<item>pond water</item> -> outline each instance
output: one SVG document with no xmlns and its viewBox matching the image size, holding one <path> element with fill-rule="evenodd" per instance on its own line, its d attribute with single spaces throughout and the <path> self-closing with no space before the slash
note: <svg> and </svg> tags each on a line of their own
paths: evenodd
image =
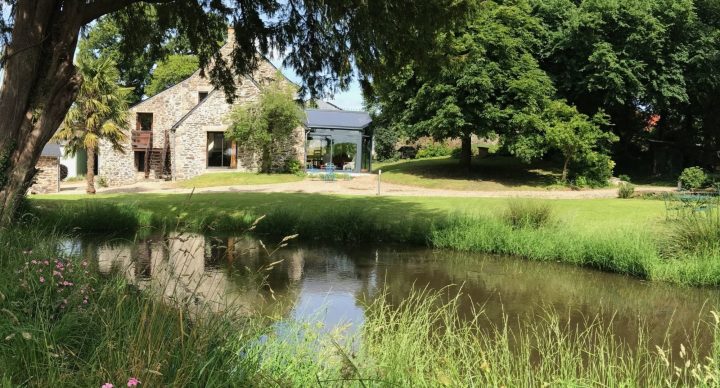
<svg viewBox="0 0 720 388">
<path fill-rule="evenodd" d="M 510 323 L 533 319 L 551 309 L 582 327 L 586 318 L 599 316 L 605 324 L 612 326 L 616 334 L 631 344 L 637 341 L 639 321 L 643 321 L 652 344 L 661 344 L 667 335 L 673 344 L 688 343 L 687 337 L 702 320 L 710 320 L 710 310 L 720 307 L 720 291 L 715 289 L 695 289 L 641 281 L 628 277 L 553 263 L 539 263 L 504 257 L 460 253 L 405 246 L 372 246 L 338 247 L 306 245 L 291 241 L 273 253 L 275 247 L 268 244 L 267 250 L 260 241 L 249 237 L 216 237 L 197 234 L 171 234 L 135 241 L 119 239 L 69 242 L 66 248 L 94 258 L 101 272 L 122 271 L 129 281 L 141 287 L 151 286 L 169 300 L 193 299 L 219 310 L 230 304 L 249 313 L 259 312 L 281 318 L 308 318 L 322 320 L 328 328 L 347 323 L 352 327 L 362 323 L 365 305 L 385 289 L 393 302 L 401 301 L 414 289 L 443 289 L 450 295 L 462 291 L 461 313 L 469 313 L 474 305 L 482 305 L 490 321 L 500 325 L 506 315 Z M 710 332 L 700 332 L 701 344 L 710 345 Z"/>
</svg>

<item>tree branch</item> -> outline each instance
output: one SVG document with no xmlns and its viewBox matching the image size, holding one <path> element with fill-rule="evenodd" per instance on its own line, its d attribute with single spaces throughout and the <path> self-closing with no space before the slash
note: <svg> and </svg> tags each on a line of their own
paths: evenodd
<svg viewBox="0 0 720 388">
<path fill-rule="evenodd" d="M 84 7 L 82 18 L 83 24 L 87 24 L 95 20 L 104 15 L 117 11 L 134 3 L 142 2 L 158 4 L 161 3 L 170 3 L 176 0 L 96 0 Z"/>
</svg>

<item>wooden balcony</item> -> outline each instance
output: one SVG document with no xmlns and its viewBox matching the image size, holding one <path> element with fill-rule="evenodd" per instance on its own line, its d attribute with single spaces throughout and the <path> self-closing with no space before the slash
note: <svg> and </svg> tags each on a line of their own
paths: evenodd
<svg viewBox="0 0 720 388">
<path fill-rule="evenodd" d="M 145 150 L 152 147 L 153 143 L 153 131 L 131 131 L 131 135 L 132 145 L 133 150 Z"/>
</svg>

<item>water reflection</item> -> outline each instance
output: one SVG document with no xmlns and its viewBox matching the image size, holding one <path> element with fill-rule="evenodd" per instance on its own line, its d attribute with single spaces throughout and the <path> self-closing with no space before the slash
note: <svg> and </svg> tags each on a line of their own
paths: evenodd
<svg viewBox="0 0 720 388">
<path fill-rule="evenodd" d="M 349 248 L 320 247 L 295 244 L 277 251 L 271 258 L 258 240 L 245 237 L 221 238 L 196 234 L 172 234 L 136 242 L 108 241 L 82 244 L 86 254 L 93 255 L 101 272 L 122 271 L 129 281 L 143 288 L 150 288 L 170 301 L 187 301 L 189 297 L 218 311 L 231 304 L 247 313 L 260 312 L 280 317 L 306 318 L 310 316 L 322 320 L 328 328 L 348 322 L 358 324 L 363 321 L 364 305 L 375 298 L 380 290 L 387 289 L 387 296 L 395 304 L 407 296 L 413 288 L 447 289 L 450 296 L 461 288 L 464 295 L 463 312 L 469 316 L 473 303 L 482 305 L 490 321 L 500 324 L 504 316 L 509 316 L 511 323 L 533 318 L 550 307 L 581 326 L 587 317 L 600 315 L 607 324 L 614 326 L 615 332 L 630 343 L 637 342 L 638 319 L 644 320 L 650 331 L 648 335 L 653 343 L 661 344 L 667 334 L 674 343 L 687 342 L 686 334 L 693 330 L 700 319 L 708 317 L 710 309 L 720 306 L 720 294 L 717 290 L 684 288 L 657 283 L 649 283 L 622 276 L 551 263 L 536 263 L 513 259 L 393 246 Z"/>
</svg>

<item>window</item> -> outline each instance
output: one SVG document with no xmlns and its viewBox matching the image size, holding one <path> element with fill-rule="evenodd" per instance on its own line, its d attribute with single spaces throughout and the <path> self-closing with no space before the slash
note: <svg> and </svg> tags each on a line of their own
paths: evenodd
<svg viewBox="0 0 720 388">
<path fill-rule="evenodd" d="M 198 104 L 207 98 L 208 94 L 208 92 L 199 92 L 198 95 Z"/>
<path fill-rule="evenodd" d="M 136 130 L 145 131 L 152 131 L 153 121 L 153 113 L 137 113 Z"/>
<path fill-rule="evenodd" d="M 207 167 L 230 167 L 233 154 L 232 142 L 225 139 L 225 132 L 207 132 Z"/>
</svg>

